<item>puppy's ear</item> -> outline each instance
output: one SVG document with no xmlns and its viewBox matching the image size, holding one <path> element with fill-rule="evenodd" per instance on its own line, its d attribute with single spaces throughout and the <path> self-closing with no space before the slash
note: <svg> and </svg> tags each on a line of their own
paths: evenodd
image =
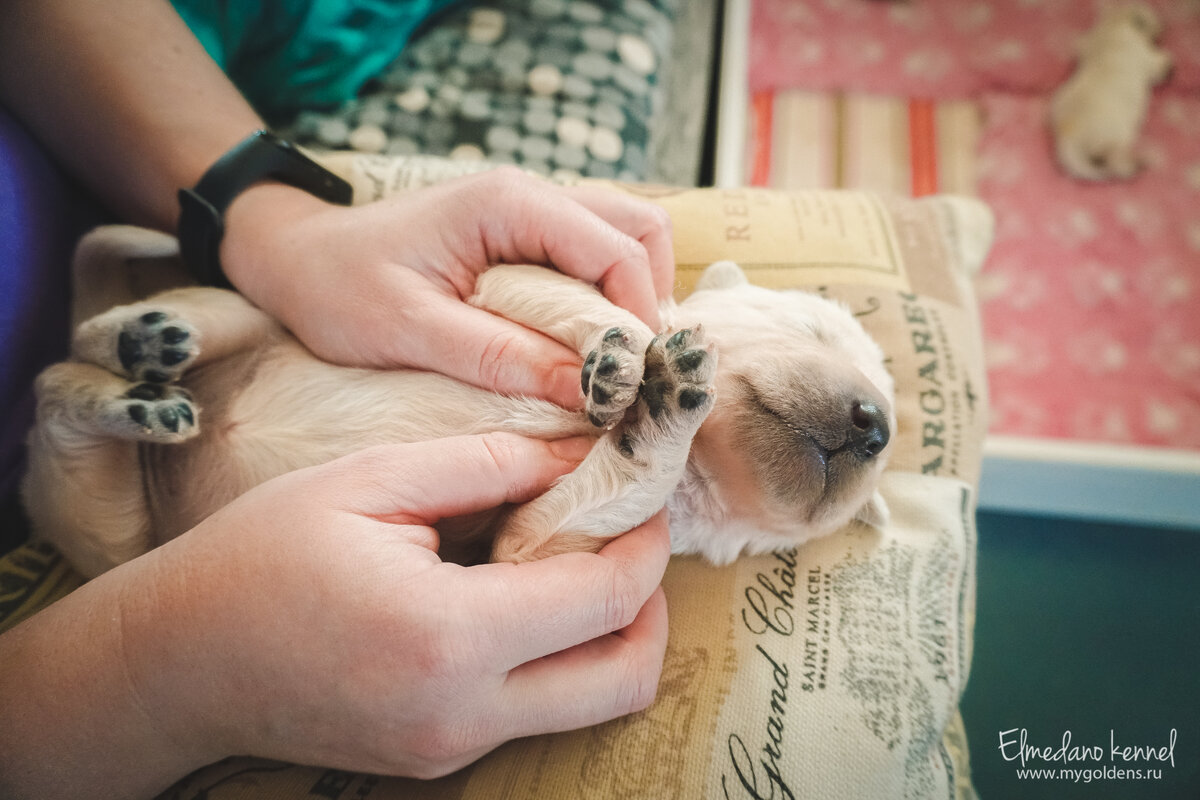
<svg viewBox="0 0 1200 800">
<path fill-rule="evenodd" d="M 883 529 L 890 520 L 890 510 L 880 492 L 876 491 L 863 507 L 857 512 L 855 519 L 878 529 Z"/>
<path fill-rule="evenodd" d="M 732 288 L 749 282 L 745 274 L 739 266 L 731 261 L 718 261 L 710 265 L 703 273 L 696 286 L 696 290 L 719 289 Z"/>
</svg>

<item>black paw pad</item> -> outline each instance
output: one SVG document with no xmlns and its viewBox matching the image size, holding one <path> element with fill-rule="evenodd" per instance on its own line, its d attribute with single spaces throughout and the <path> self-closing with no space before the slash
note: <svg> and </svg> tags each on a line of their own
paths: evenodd
<svg viewBox="0 0 1200 800">
<path fill-rule="evenodd" d="M 609 345 L 616 344 L 626 337 L 625 331 L 619 327 L 613 327 L 606 332 L 603 338 L 603 342 Z"/>
<path fill-rule="evenodd" d="M 698 345 L 706 338 L 702 325 L 698 324 L 693 327 L 681 329 L 671 336 L 667 343 L 667 348 L 672 351 L 684 350 L 694 345 Z"/>
<path fill-rule="evenodd" d="M 681 390 L 678 396 L 679 406 L 686 410 L 694 410 L 703 407 L 708 401 L 711 395 L 707 390 L 689 387 Z"/>
<path fill-rule="evenodd" d="M 707 356 L 706 350 L 692 349 L 684 352 L 678 356 L 675 360 L 677 368 L 685 372 L 690 372 L 694 371 L 702 365 Z"/>
<path fill-rule="evenodd" d="M 592 351 L 588 356 L 584 363 L 581 374 L 581 389 L 586 394 L 588 393 L 591 380 L 597 359 L 597 351 Z"/>
<path fill-rule="evenodd" d="M 660 379 L 646 381 L 641 388 L 641 395 L 645 402 L 648 410 L 653 418 L 658 418 L 666 408 L 671 388 L 669 381 Z"/>
<path fill-rule="evenodd" d="M 599 376 L 608 377 L 614 374 L 620 366 L 614 354 L 609 353 L 600 358 L 599 362 L 596 368 L 596 372 Z"/>
<path fill-rule="evenodd" d="M 177 409 L 170 406 L 165 406 L 158 409 L 157 414 L 160 423 L 168 430 L 172 432 L 179 431 L 180 419 Z"/>
<path fill-rule="evenodd" d="M 713 395 L 712 383 L 716 362 L 715 350 L 711 344 L 706 344 L 701 328 L 698 324 L 695 328 L 680 330 L 668 337 L 659 337 L 652 341 L 645 355 L 645 374 L 640 393 L 650 418 L 657 420 L 661 417 L 670 420 L 679 412 L 701 411 L 711 406 Z M 696 415 L 686 414 L 690 419 Z"/>
<path fill-rule="evenodd" d="M 164 348 L 160 355 L 160 363 L 166 366 L 174 366 L 183 362 L 189 355 L 187 351 L 176 348 Z"/>
<path fill-rule="evenodd" d="M 140 404 L 130 404 L 127 409 L 130 417 L 134 422 L 143 427 L 148 427 L 149 411 L 147 405 Z"/>
<path fill-rule="evenodd" d="M 129 331 L 122 331 L 118 338 L 118 357 L 122 366 L 128 370 L 132 368 L 144 358 L 144 350 L 141 341 L 136 338 Z"/>
<path fill-rule="evenodd" d="M 131 399 L 146 400 L 157 400 L 162 398 L 165 393 L 165 388 L 162 384 L 146 383 L 138 383 L 127 391 L 124 396 Z"/>
<path fill-rule="evenodd" d="M 599 427 L 610 426 L 622 417 L 625 411 L 637 396 L 637 388 L 642 376 L 642 356 L 640 343 L 635 345 L 636 333 L 621 327 L 612 327 L 604 333 L 597 347 L 586 357 L 581 375 L 581 386 L 587 401 L 587 410 L 590 420 Z"/>
<path fill-rule="evenodd" d="M 117 359 L 124 372 L 135 380 L 153 383 L 170 383 L 176 379 L 198 350 L 193 344 L 194 336 L 189 325 L 164 311 L 149 311 L 126 319 L 117 334 L 116 349 Z"/>
<path fill-rule="evenodd" d="M 191 404 L 191 397 L 186 391 L 176 387 L 145 383 L 130 388 L 123 396 L 130 400 L 125 407 L 125 413 L 138 429 L 138 438 L 146 438 L 152 441 L 165 439 L 171 441 L 177 440 L 177 435 L 188 435 L 196 426 L 197 413 Z"/>
<path fill-rule="evenodd" d="M 612 400 L 612 393 L 606 390 L 598 383 L 593 383 L 590 395 L 592 400 L 601 405 L 606 405 Z"/>
<path fill-rule="evenodd" d="M 161 334 L 163 342 L 169 345 L 177 345 L 185 341 L 190 338 L 190 333 L 185 329 L 175 326 L 169 326 L 164 328 Z"/>
</svg>

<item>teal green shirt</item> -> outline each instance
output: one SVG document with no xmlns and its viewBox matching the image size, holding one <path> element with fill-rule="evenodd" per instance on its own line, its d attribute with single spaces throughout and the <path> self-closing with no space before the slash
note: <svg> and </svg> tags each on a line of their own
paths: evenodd
<svg viewBox="0 0 1200 800">
<path fill-rule="evenodd" d="M 233 0 L 173 0 L 174 6 L 203 45 L 262 115 L 276 123 L 303 109 L 328 109 L 354 97 L 365 83 L 382 72 L 397 57 L 419 25 L 432 14 L 455 0 L 262 0 L 256 3 Z"/>
</svg>

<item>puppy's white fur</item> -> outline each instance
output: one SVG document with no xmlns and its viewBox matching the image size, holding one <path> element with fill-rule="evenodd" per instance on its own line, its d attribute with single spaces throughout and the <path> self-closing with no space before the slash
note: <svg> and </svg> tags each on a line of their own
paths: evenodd
<svg viewBox="0 0 1200 800">
<path fill-rule="evenodd" d="M 1154 45 L 1162 27 L 1155 13 L 1143 4 L 1132 4 L 1107 9 L 1095 27 L 1082 38 L 1078 47 L 1078 64 L 1074 73 L 1055 94 L 1051 102 L 1050 118 L 1058 160 L 1065 171 L 1076 178 L 1095 181 L 1132 178 L 1140 169 L 1141 164 L 1136 152 L 1136 143 L 1148 108 L 1152 87 L 1165 79 L 1171 68 L 1170 54 Z"/>
<path fill-rule="evenodd" d="M 378 443 L 424 441 L 448 435 L 508 431 L 546 439 L 591 432 L 599 437 L 586 461 L 539 498 L 508 513 L 445 522 L 443 545 L 495 538 L 491 558 L 522 561 L 572 549 L 593 549 L 669 505 L 674 550 L 725 563 L 742 553 L 791 547 L 857 519 L 880 525 L 887 517 L 876 483 L 886 461 L 894 389 L 879 348 L 844 307 L 807 293 L 771 291 L 750 285 L 739 268 L 724 261 L 711 267 L 685 303 L 664 305 L 664 318 L 677 333 L 657 337 L 631 314 L 611 305 L 596 289 L 544 268 L 515 266 L 496 267 L 482 275 L 471 302 L 555 338 L 588 358 L 588 414 L 573 413 L 541 400 L 500 396 L 433 373 L 348 369 L 320 362 L 274 321 L 232 292 L 198 287 L 174 289 L 102 312 L 77 328 L 71 361 L 49 367 L 38 379 L 38 421 L 29 438 L 30 464 L 22 492 L 37 533 L 55 543 L 81 571 L 94 576 L 184 531 L 236 496 L 273 476 Z M 88 236 L 78 252 L 77 274 L 134 274 L 150 258 L 172 267 L 170 238 L 135 229 L 110 227 Z M 461 558 L 487 556 L 464 547 Z"/>
</svg>

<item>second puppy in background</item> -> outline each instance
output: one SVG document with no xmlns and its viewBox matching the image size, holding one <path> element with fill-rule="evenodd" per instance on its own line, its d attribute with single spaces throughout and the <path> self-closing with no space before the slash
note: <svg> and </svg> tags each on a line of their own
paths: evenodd
<svg viewBox="0 0 1200 800">
<path fill-rule="evenodd" d="M 1078 47 L 1078 64 L 1073 75 L 1054 95 L 1050 110 L 1050 123 L 1055 139 L 1057 157 L 1064 170 L 1075 178 L 1096 181 L 1133 178 L 1143 166 L 1136 152 L 1136 144 L 1148 108 L 1152 87 L 1166 79 L 1172 67 L 1170 54 L 1154 45 L 1163 27 L 1153 10 L 1141 3 L 1107 8 L 1099 21 L 1081 40 Z"/>
</svg>

